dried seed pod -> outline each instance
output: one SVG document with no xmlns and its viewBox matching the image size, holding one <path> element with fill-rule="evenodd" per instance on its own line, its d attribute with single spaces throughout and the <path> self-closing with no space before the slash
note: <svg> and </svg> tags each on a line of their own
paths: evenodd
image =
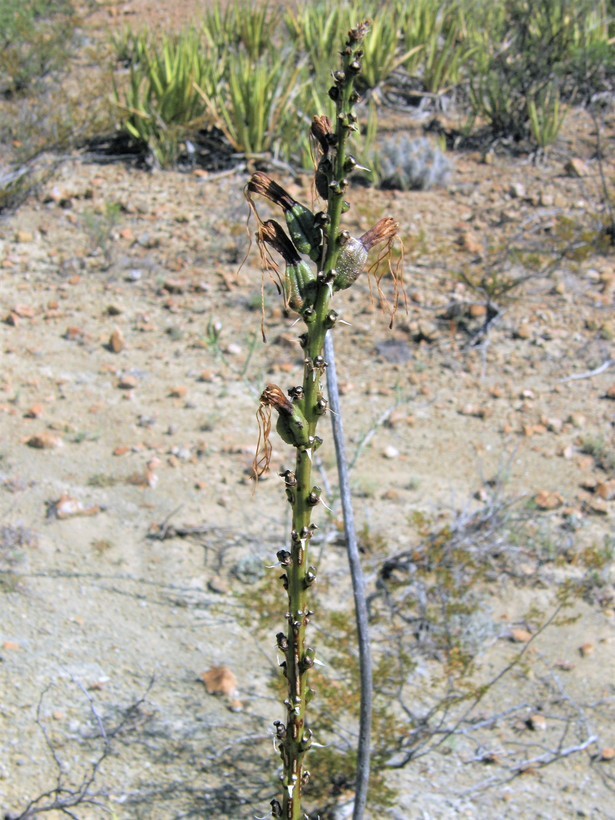
<svg viewBox="0 0 615 820">
<path fill-rule="evenodd" d="M 290 566 L 291 562 L 291 553 L 285 549 L 281 549 L 275 554 L 278 560 L 282 566 Z"/>
<path fill-rule="evenodd" d="M 330 159 L 326 156 L 323 156 L 318 163 L 315 175 L 315 186 L 318 194 L 323 200 L 328 200 L 330 183 L 333 172 L 333 166 Z"/>
<path fill-rule="evenodd" d="M 284 210 L 286 221 L 291 238 L 297 250 L 309 256 L 315 261 L 319 260 L 322 256 L 323 248 L 323 233 L 317 222 L 314 213 L 297 201 L 280 186 L 264 173 L 257 172 L 248 180 L 247 189 L 248 193 L 256 193 L 261 195 L 278 205 Z"/>
<path fill-rule="evenodd" d="M 346 289 L 354 283 L 364 268 L 367 261 L 369 251 L 377 244 L 386 243 L 390 244 L 398 232 L 398 223 L 390 217 L 385 217 L 358 239 L 351 236 L 347 233 L 342 234 L 342 246 L 336 265 L 337 275 L 334 281 L 334 287 L 335 291 Z"/>
</svg>

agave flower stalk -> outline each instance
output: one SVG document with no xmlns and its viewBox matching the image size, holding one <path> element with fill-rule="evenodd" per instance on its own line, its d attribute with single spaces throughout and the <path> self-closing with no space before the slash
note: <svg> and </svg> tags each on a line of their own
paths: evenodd
<svg viewBox="0 0 615 820">
<path fill-rule="evenodd" d="M 351 286 L 364 268 L 371 248 L 380 243 L 390 244 L 397 231 L 397 222 L 386 218 L 357 240 L 341 230 L 342 214 L 350 207 L 345 199 L 349 175 L 358 162 L 346 152 L 348 139 L 357 128 L 355 81 L 361 71 L 362 43 L 370 25 L 366 21 L 350 31 L 341 54 L 341 69 L 333 74 L 334 83 L 329 92 L 337 107 L 334 121 L 325 116 L 315 117 L 310 131 L 317 147 L 316 189 L 326 204 L 326 212 L 313 213 L 264 173 L 254 173 L 246 186 L 246 197 L 258 220 L 254 197 L 260 195 L 283 211 L 289 236 L 275 220 L 259 221 L 257 239 L 265 266 L 279 273 L 269 251 L 281 255 L 285 268 L 281 277 L 286 305 L 298 312 L 306 327 L 299 337 L 304 357 L 303 381 L 285 392 L 277 385 L 269 384 L 262 393 L 258 412 L 260 437 L 254 467 L 256 477 L 269 468 L 272 448 L 269 439 L 272 412 L 278 414 L 276 429 L 282 440 L 295 449 L 295 468 L 280 471 L 293 512 L 289 546 L 276 554 L 282 570 L 280 579 L 288 597 L 286 630 L 276 635 L 276 643 L 287 682 L 286 721 L 275 721 L 275 742 L 282 761 L 282 794 L 271 802 L 272 816 L 300 820 L 306 817 L 303 807 L 303 789 L 310 776 L 305 764 L 313 737 L 308 724 L 308 705 L 314 694 L 309 685 L 309 670 L 318 662 L 315 650 L 308 641 L 307 628 L 314 613 L 310 608 L 310 590 L 317 574 L 310 562 L 310 541 L 316 528 L 311 515 L 320 501 L 321 491 L 312 478 L 313 452 L 322 442 L 316 427 L 328 408 L 323 385 L 327 364 L 324 355 L 325 334 L 336 325 L 337 313 L 330 307 L 334 292 Z M 317 266 L 315 271 L 301 255 L 309 257 Z"/>
</svg>

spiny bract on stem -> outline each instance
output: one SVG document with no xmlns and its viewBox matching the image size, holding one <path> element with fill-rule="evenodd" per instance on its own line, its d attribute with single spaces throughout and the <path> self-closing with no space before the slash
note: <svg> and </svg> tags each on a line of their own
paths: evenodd
<svg viewBox="0 0 615 820">
<path fill-rule="evenodd" d="M 284 481 L 286 496 L 293 510 L 289 549 L 278 550 L 277 558 L 283 570 L 280 580 L 288 595 L 287 630 L 276 635 L 276 645 L 283 658 L 280 665 L 287 680 L 286 721 L 274 721 L 274 741 L 282 761 L 282 797 L 271 801 L 272 816 L 296 820 L 306 817 L 303 807 L 303 790 L 310 777 L 304 761 L 313 741 L 307 722 L 307 706 L 314 693 L 308 683 L 308 672 L 317 662 L 315 649 L 307 644 L 307 627 L 313 614 L 309 607 L 309 592 L 317 574 L 309 559 L 310 540 L 316 527 L 311 521 L 313 509 L 320 503 L 321 489 L 312 482 L 312 454 L 322 441 L 316 433 L 318 423 L 327 410 L 323 379 L 327 365 L 323 353 L 326 333 L 336 325 L 337 315 L 330 305 L 334 292 L 352 287 L 365 267 L 370 249 L 382 243 L 387 253 L 398 232 L 397 222 L 387 217 L 357 239 L 341 229 L 341 217 L 350 207 L 344 198 L 348 185 L 348 176 L 359 164 L 347 151 L 347 140 L 357 128 L 355 81 L 360 72 L 363 54 L 361 44 L 369 29 L 368 20 L 351 30 L 341 53 L 341 69 L 333 73 L 334 84 L 328 92 L 336 107 L 336 119 L 318 115 L 311 124 L 311 135 L 316 148 L 315 188 L 326 204 L 326 211 L 315 212 L 292 197 L 283 187 L 261 171 L 252 175 L 244 189 L 248 203 L 258 222 L 257 240 L 264 268 L 273 275 L 287 307 L 300 314 L 306 329 L 298 338 L 304 354 L 303 384 L 288 389 L 288 397 L 277 384 L 269 384 L 262 393 L 258 410 L 259 440 L 254 461 L 255 479 L 269 469 L 272 453 L 270 438 L 272 410 L 278 414 L 276 429 L 283 442 L 295 449 L 295 470 L 282 469 L 279 475 Z M 276 220 L 260 220 L 254 200 L 259 195 L 282 210 L 288 234 Z M 396 296 L 401 282 L 397 268 L 393 273 Z M 283 275 L 271 252 L 280 255 L 284 269 Z M 302 257 L 308 256 L 315 268 Z"/>
</svg>

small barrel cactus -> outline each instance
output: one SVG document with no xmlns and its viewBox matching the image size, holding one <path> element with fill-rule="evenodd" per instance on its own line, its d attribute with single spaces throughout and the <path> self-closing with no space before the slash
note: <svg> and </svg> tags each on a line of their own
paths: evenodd
<svg viewBox="0 0 615 820">
<path fill-rule="evenodd" d="M 388 189 L 413 190 L 428 190 L 435 187 L 446 186 L 452 170 L 451 163 L 439 148 L 427 138 L 412 139 L 409 135 L 404 134 L 383 139 L 373 159 L 373 163 L 379 187 Z"/>
</svg>

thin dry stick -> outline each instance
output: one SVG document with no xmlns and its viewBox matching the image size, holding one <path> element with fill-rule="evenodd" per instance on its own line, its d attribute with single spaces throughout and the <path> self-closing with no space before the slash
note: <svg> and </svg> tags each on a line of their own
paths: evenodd
<svg viewBox="0 0 615 820">
<path fill-rule="evenodd" d="M 328 363 L 327 376 L 328 397 L 331 410 L 332 426 L 336 455 L 348 558 L 354 595 L 359 651 L 361 690 L 361 702 L 355 801 L 353 815 L 354 820 L 362 820 L 365 812 L 368 791 L 370 770 L 370 746 L 372 715 L 373 683 L 369 634 L 369 620 L 364 578 L 361 565 L 350 489 L 349 472 L 339 395 L 339 391 L 332 334 L 327 334 L 325 341 L 325 357 Z"/>
</svg>

